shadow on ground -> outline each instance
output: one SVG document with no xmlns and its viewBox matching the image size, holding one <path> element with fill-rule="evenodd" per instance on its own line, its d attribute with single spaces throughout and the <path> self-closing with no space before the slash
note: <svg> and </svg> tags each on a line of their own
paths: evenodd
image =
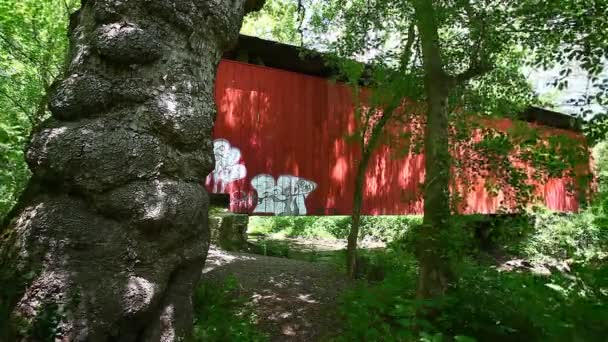
<svg viewBox="0 0 608 342">
<path fill-rule="evenodd" d="M 351 283 L 334 265 L 325 263 L 314 263 L 303 261 L 244 253 L 227 252 L 211 246 L 202 281 L 220 284 L 232 276 L 239 282 L 243 294 L 248 298 L 258 318 L 257 324 L 259 329 L 269 334 L 271 341 L 322 341 L 340 334 L 340 319 L 336 311 L 338 297 Z"/>
</svg>

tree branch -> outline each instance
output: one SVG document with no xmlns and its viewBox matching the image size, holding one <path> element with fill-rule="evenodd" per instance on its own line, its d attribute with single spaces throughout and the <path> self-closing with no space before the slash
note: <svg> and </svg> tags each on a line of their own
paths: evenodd
<svg viewBox="0 0 608 342">
<path fill-rule="evenodd" d="M 299 23 L 298 22 L 297 32 L 299 33 L 300 37 L 300 46 L 303 47 L 304 45 L 303 24 L 305 18 L 306 10 L 303 4 L 302 0 L 298 0 L 297 8 Z"/>
<path fill-rule="evenodd" d="M 486 59 L 481 59 L 476 62 L 470 65 L 468 69 L 461 73 L 457 75 L 451 77 L 451 82 L 455 85 L 459 85 L 470 80 L 474 78 L 485 74 L 493 70 L 493 66 L 489 64 Z"/>
<path fill-rule="evenodd" d="M 264 5 L 266 0 L 246 0 L 245 3 L 245 12 L 246 14 L 252 12 L 258 11 L 261 10 Z"/>
<path fill-rule="evenodd" d="M 415 29 L 415 25 L 413 22 L 409 25 L 408 29 L 408 33 L 407 40 L 404 47 L 403 54 L 401 60 L 401 68 L 402 70 L 406 70 L 411 61 L 412 54 L 412 47 L 414 43 L 416 38 Z"/>
<path fill-rule="evenodd" d="M 468 81 L 478 76 L 485 74 L 493 69 L 493 66 L 490 64 L 488 56 L 484 51 L 484 43 L 487 38 L 486 25 L 487 25 L 485 7 L 481 12 L 476 14 L 468 1 L 465 8 L 471 28 L 472 38 L 476 35 L 477 36 L 469 58 L 470 61 L 468 69 L 461 73 L 450 78 L 451 83 L 456 86 Z M 478 30 L 473 24 L 478 21 L 481 21 Z"/>
</svg>

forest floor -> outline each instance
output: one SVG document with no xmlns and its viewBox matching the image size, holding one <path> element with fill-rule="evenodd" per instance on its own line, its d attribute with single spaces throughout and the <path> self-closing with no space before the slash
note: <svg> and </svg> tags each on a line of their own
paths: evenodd
<svg viewBox="0 0 608 342">
<path fill-rule="evenodd" d="M 257 326 L 259 330 L 269 335 L 271 341 L 322 341 L 340 334 L 340 319 L 336 310 L 338 297 L 351 283 L 345 275 L 337 270 L 335 265 L 328 263 L 314 263 L 306 261 L 244 253 L 227 252 L 211 246 L 201 281 L 220 284 L 233 277 L 240 285 L 240 295 L 246 298 L 257 318 Z"/>
</svg>

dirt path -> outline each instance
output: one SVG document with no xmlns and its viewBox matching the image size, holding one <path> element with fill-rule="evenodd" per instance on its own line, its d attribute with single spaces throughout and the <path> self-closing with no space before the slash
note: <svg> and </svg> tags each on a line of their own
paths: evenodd
<svg viewBox="0 0 608 342">
<path fill-rule="evenodd" d="M 249 298 L 257 315 L 259 329 L 271 335 L 271 341 L 321 341 L 340 333 L 339 317 L 336 312 L 338 295 L 350 284 L 347 278 L 330 264 L 308 262 L 283 258 L 270 257 L 252 254 L 227 252 L 211 247 L 202 281 L 221 282 L 232 274 L 242 286 L 244 294 Z"/>
</svg>

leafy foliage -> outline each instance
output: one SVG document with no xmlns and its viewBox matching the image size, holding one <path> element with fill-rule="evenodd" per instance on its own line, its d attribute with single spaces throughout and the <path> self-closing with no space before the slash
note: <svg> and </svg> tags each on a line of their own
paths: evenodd
<svg viewBox="0 0 608 342">
<path fill-rule="evenodd" d="M 240 33 L 255 36 L 265 39 L 269 39 L 288 44 L 295 45 L 300 45 L 301 41 L 301 36 L 298 28 L 302 29 L 299 24 L 300 15 L 298 12 L 298 7 L 295 1 L 285 0 L 266 0 L 265 4 L 262 10 L 248 14 L 245 19 Z"/>
<path fill-rule="evenodd" d="M 537 184 L 544 184 L 553 179 L 561 179 L 567 182 L 566 193 L 578 198 L 579 203 L 585 203 L 589 196 L 589 189 L 592 178 L 588 165 L 589 151 L 583 138 L 556 131 L 548 131 L 518 120 L 511 120 L 509 128 L 500 127 L 501 121 L 489 121 L 482 116 L 464 115 L 459 114 L 453 116 L 451 141 L 452 145 L 451 152 L 453 156 L 453 170 L 452 189 L 460 189 L 464 191 L 452 191 L 453 211 L 467 212 L 466 204 L 461 197 L 469 191 L 477 191 L 479 177 L 483 178 L 483 186 L 488 194 L 495 197 L 502 193 L 503 197 L 500 209 L 504 211 L 516 211 L 523 212 L 529 205 L 544 201 L 537 191 Z"/>
<path fill-rule="evenodd" d="M 451 284 L 448 294 L 444 298 L 420 301 L 415 295 L 417 263 L 412 251 L 414 234 L 392 244 L 385 254 L 379 254 L 374 260 L 378 267 L 382 267 L 386 276 L 381 283 L 363 284 L 344 295 L 341 308 L 347 325 L 343 340 L 367 340 L 406 341 L 425 338 L 435 341 L 458 339 L 486 341 L 511 341 L 515 340 L 538 341 L 586 341 L 601 340 L 608 332 L 604 322 L 608 317 L 608 308 L 605 304 L 608 296 L 608 270 L 605 252 L 608 239 L 605 226 L 593 224 L 595 217 L 590 208 L 588 214 L 576 215 L 562 215 L 541 210 L 530 213 L 530 217 L 509 217 L 495 224 L 493 238 L 512 255 L 540 262 L 551 260 L 570 260 L 570 271 L 564 273 L 554 270 L 550 276 L 541 276 L 525 271 L 499 271 L 490 263 L 483 261 L 473 254 L 464 257 L 456 268 L 460 277 Z M 464 221 L 460 228 L 470 227 L 473 221 L 484 220 L 482 216 L 468 216 L 454 219 Z M 416 314 L 421 309 L 437 312 L 433 319 L 422 319 Z M 423 331 L 418 337 L 412 333 L 415 329 Z"/>
<path fill-rule="evenodd" d="M 505 247 L 513 254 L 531 260 L 545 261 L 550 260 L 570 260 L 571 262 L 588 263 L 608 259 L 608 226 L 603 224 L 601 218 L 605 217 L 605 213 L 599 213 L 598 208 L 594 206 L 578 214 L 560 214 L 541 209 L 536 209 L 529 223 L 516 227 L 524 238 L 515 242 L 505 243 Z"/>
<path fill-rule="evenodd" d="M 24 149 L 31 130 L 47 115 L 45 95 L 55 78 L 60 74 L 67 45 L 68 14 L 77 8 L 79 2 L 75 0 L 50 0 L 46 1 L 28 0 L 19 1 L 9 0 L 0 0 L 0 182 L 0 221 L 14 204 L 29 177 L 29 171 L 24 160 Z"/>
<path fill-rule="evenodd" d="M 599 142 L 593 149 L 593 156 L 595 163 L 595 169 L 598 180 L 599 185 L 599 189 L 600 194 L 608 194 L 608 136 L 603 141 Z"/>
<path fill-rule="evenodd" d="M 570 341 L 577 340 L 596 340 L 606 335 L 606 327 L 601 323 L 608 318 L 608 310 L 603 304 L 607 298 L 605 293 L 608 268 L 575 267 L 569 275 L 554 274 L 546 278 L 524 273 L 499 272 L 495 270 L 482 267 L 470 266 L 472 268 L 461 271 L 461 278 L 443 304 L 441 321 L 438 325 L 441 330 L 470 335 L 482 340 Z"/>
<path fill-rule="evenodd" d="M 403 341 L 412 340 L 414 336 L 413 327 L 418 322 L 415 318 L 415 282 L 417 269 L 415 260 L 412 255 L 396 252 L 392 254 L 386 254 L 380 261 L 379 265 L 384 265 L 389 273 L 382 283 L 372 286 L 368 286 L 363 282 L 358 287 L 347 293 L 342 297 L 341 311 L 346 323 L 345 333 L 341 337 L 343 341 L 351 341 L 355 340 L 366 341 L 382 340 L 387 341 Z"/>
<path fill-rule="evenodd" d="M 290 237 L 335 238 L 341 239 L 347 237 L 350 229 L 350 216 L 297 216 L 293 217 L 287 216 L 265 217 L 255 216 L 250 218 L 248 233 L 253 233 L 276 234 Z M 361 219 L 361 230 L 360 239 L 370 238 L 375 240 L 386 241 L 392 241 L 404 235 L 413 227 L 421 223 L 421 216 L 363 216 Z"/>
<path fill-rule="evenodd" d="M 194 341 L 245 341 L 260 342 L 269 340 L 266 336 L 255 329 L 255 316 L 251 310 L 246 304 L 247 299 L 239 293 L 239 285 L 236 279 L 233 277 L 227 280 L 222 284 L 205 283 L 198 288 L 195 293 L 193 302 L 194 308 Z"/>
</svg>

